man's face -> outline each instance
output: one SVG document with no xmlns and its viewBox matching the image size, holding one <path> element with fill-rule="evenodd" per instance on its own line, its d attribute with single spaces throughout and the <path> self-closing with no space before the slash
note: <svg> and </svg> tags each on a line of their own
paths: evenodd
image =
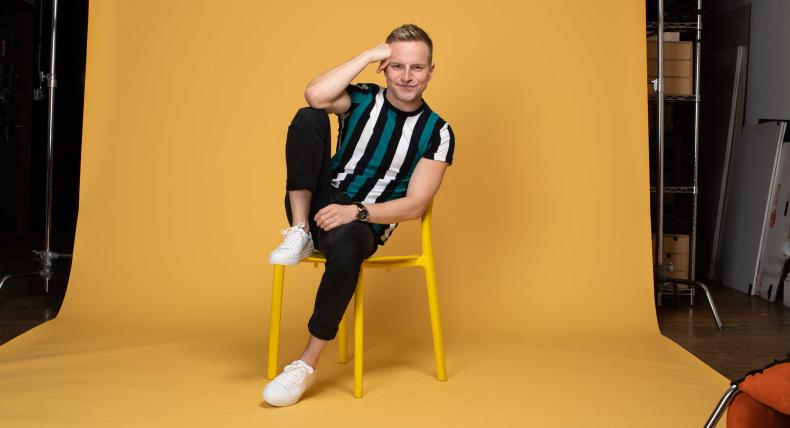
<svg viewBox="0 0 790 428">
<path fill-rule="evenodd" d="M 420 100 L 433 72 L 433 65 L 429 64 L 428 47 L 423 41 L 398 41 L 390 44 L 391 54 L 390 60 L 385 70 L 388 92 L 398 100 L 404 103 L 412 103 Z"/>
</svg>

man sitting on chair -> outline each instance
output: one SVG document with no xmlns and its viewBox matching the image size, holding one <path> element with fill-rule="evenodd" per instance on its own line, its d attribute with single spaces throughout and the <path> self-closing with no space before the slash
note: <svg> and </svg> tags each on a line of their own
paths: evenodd
<svg viewBox="0 0 790 428">
<path fill-rule="evenodd" d="M 355 290 L 362 262 L 386 242 L 399 222 L 420 218 L 440 186 L 446 168 L 453 160 L 454 136 L 449 124 L 431 110 L 422 97 L 434 70 L 431 39 L 421 28 L 409 24 L 394 29 L 384 43 L 367 50 L 312 80 L 304 93 L 309 106 L 299 109 L 288 128 L 286 143 L 287 176 L 285 202 L 286 214 L 291 227 L 282 231 L 285 240 L 269 256 L 271 264 L 295 265 L 318 248 L 326 257 L 325 270 L 317 292 L 313 313 L 308 322 L 309 340 L 301 356 L 286 367 L 263 391 L 264 400 L 277 407 L 295 404 L 314 379 L 317 362 L 327 341 L 334 339 L 340 322 Z M 373 83 L 357 84 L 350 83 L 366 66 L 380 60 L 377 72 L 383 71 L 388 85 L 382 88 Z M 336 153 L 330 157 L 331 140 L 328 113 L 338 115 L 339 127 Z"/>
</svg>

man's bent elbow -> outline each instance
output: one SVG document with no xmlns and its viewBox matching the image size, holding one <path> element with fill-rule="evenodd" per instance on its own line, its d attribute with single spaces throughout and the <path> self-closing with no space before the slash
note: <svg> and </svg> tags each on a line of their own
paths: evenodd
<svg viewBox="0 0 790 428">
<path fill-rule="evenodd" d="M 312 107 L 318 109 L 323 109 L 328 107 L 328 103 L 322 103 L 316 92 L 315 87 L 309 86 L 305 91 L 304 96 L 307 103 Z"/>
<path fill-rule="evenodd" d="M 430 200 L 429 202 L 419 204 L 414 210 L 411 217 L 412 220 L 421 219 L 427 210 L 429 203 L 430 205 Z"/>
</svg>

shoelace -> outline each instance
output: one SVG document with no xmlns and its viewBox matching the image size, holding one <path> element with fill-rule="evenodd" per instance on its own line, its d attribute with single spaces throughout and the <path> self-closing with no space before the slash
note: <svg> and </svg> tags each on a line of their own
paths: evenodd
<svg viewBox="0 0 790 428">
<path fill-rule="evenodd" d="M 279 377 L 279 382 L 284 388 L 289 389 L 293 388 L 297 383 L 301 383 L 308 374 L 308 370 L 302 365 L 295 363 L 291 363 L 293 364 L 286 365 L 282 373 Z"/>
<path fill-rule="evenodd" d="M 283 230 L 282 228 L 281 233 L 286 238 L 280 246 L 280 248 L 293 248 L 298 245 L 299 239 L 301 235 L 300 231 L 305 233 L 300 225 L 296 225 Z"/>
</svg>

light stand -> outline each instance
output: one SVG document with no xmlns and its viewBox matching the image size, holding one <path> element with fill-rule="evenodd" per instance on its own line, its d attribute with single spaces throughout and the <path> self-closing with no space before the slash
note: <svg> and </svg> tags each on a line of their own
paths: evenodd
<svg viewBox="0 0 790 428">
<path fill-rule="evenodd" d="M 50 64 L 50 72 L 46 74 L 41 71 L 41 80 L 46 80 L 48 89 L 48 115 L 47 122 L 48 126 L 47 145 L 46 181 L 45 194 L 45 237 L 44 250 L 33 252 L 41 265 L 41 270 L 31 272 L 7 275 L 0 280 L 0 289 L 11 278 L 40 276 L 44 279 L 45 291 L 49 292 L 49 283 L 53 276 L 52 261 L 59 258 L 69 258 L 72 254 L 62 254 L 51 251 L 52 196 L 53 168 L 53 142 L 54 120 L 54 106 L 55 89 L 57 84 L 55 70 L 57 13 L 57 6 L 58 0 L 53 0 L 52 9 Z"/>
</svg>

